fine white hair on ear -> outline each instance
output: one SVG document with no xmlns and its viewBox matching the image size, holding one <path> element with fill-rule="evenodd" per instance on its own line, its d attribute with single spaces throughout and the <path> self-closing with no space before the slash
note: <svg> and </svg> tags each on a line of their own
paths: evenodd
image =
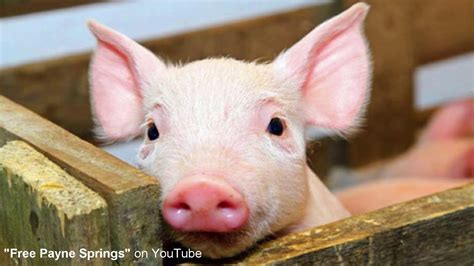
<svg viewBox="0 0 474 266">
<path fill-rule="evenodd" d="M 323 129 L 327 132 L 334 132 L 338 134 L 347 133 L 353 130 L 359 124 L 367 104 L 370 92 L 371 72 L 371 66 L 369 48 L 363 32 L 363 22 L 369 9 L 368 5 L 364 3 L 358 3 L 339 15 L 321 24 L 288 50 L 277 57 L 273 63 L 278 76 L 295 80 L 298 85 L 298 89 L 302 96 L 304 116 L 307 126 Z"/>
<path fill-rule="evenodd" d="M 166 66 L 150 51 L 124 35 L 94 21 L 88 21 L 88 27 L 97 39 L 97 44 L 90 68 L 90 89 L 92 110 L 97 127 L 96 132 L 102 138 L 109 141 L 130 139 L 140 134 L 140 126 L 144 118 L 144 109 L 142 99 L 144 90 L 150 86 L 155 76 L 166 70 Z"/>
</svg>

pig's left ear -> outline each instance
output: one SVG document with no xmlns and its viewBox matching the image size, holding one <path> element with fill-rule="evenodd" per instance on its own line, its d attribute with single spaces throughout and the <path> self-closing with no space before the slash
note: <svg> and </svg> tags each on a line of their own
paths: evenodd
<svg viewBox="0 0 474 266">
<path fill-rule="evenodd" d="M 311 126 L 330 129 L 340 132 L 347 130 L 356 125 L 358 119 L 364 111 L 369 92 L 371 69 L 369 50 L 363 32 L 362 24 L 369 8 L 365 3 L 358 3 L 343 13 L 331 19 L 317 27 L 287 51 L 274 60 L 274 64 L 280 75 L 287 79 L 296 80 L 303 99 L 303 107 L 305 114 L 306 123 Z"/>
<path fill-rule="evenodd" d="M 89 21 L 88 25 L 98 42 L 90 67 L 90 89 L 92 110 L 96 120 L 100 137 L 109 140 L 123 140 L 137 136 L 140 132 L 140 126 L 144 121 L 144 115 L 143 96 L 146 89 L 150 87 L 155 76 L 163 73 L 167 67 L 153 53 L 126 36 L 94 21 Z"/>
</svg>

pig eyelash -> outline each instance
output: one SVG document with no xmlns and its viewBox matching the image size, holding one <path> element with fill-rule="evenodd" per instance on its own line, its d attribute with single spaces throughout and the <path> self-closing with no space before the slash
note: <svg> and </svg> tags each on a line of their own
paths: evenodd
<svg viewBox="0 0 474 266">
<path fill-rule="evenodd" d="M 154 120 L 151 118 L 147 118 L 144 124 L 142 124 L 142 128 L 144 129 L 150 127 L 153 123 L 154 125 Z"/>
<path fill-rule="evenodd" d="M 149 125 L 154 122 L 153 121 L 151 118 L 146 118 L 146 121 L 142 123 L 139 127 L 141 132 L 145 132 L 146 129 L 148 129 Z"/>
</svg>

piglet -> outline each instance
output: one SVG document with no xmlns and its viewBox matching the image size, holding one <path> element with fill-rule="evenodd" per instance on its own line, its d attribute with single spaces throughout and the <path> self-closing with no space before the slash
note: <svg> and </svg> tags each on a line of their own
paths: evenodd
<svg viewBox="0 0 474 266">
<path fill-rule="evenodd" d="M 349 210 L 353 214 L 363 213 L 444 190 L 474 181 L 474 131 L 474 99 L 468 99 L 449 104 L 436 112 L 421 135 L 417 143 L 406 152 L 384 163 L 356 172 L 356 177 L 363 177 L 371 180 L 356 186 L 342 190 L 337 192 L 337 196 Z"/>
<path fill-rule="evenodd" d="M 260 64 L 240 61 L 228 58 L 211 58 L 180 65 L 165 64 L 160 58 L 127 37 L 92 20 L 88 25 L 98 42 L 90 69 L 91 101 L 99 135 L 108 141 L 128 140 L 144 134 L 144 141 L 139 150 L 138 159 L 141 168 L 160 180 L 162 191 L 162 215 L 174 238 L 186 246 L 202 251 L 204 255 L 213 258 L 228 257 L 238 254 L 266 236 L 284 234 L 331 222 L 349 216 L 348 212 L 310 169 L 306 164 L 305 149 L 309 129 L 316 128 L 342 133 L 356 127 L 368 98 L 370 74 L 369 52 L 363 33 L 362 25 L 368 9 L 366 4 L 360 3 L 317 27 L 288 50 L 269 63 Z"/>
<path fill-rule="evenodd" d="M 422 133 L 417 143 L 408 151 L 400 156 L 383 169 L 384 175 L 392 177 L 413 176 L 435 178 L 443 177 L 456 178 L 463 178 L 474 177 L 474 99 L 466 99 L 448 104 L 435 113 Z"/>
</svg>

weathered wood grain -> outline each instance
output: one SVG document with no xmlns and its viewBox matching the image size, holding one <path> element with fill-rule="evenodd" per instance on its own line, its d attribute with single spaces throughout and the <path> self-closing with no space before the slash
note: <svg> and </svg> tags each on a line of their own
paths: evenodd
<svg viewBox="0 0 474 266">
<path fill-rule="evenodd" d="M 471 0 L 432 0 L 428 2 L 424 0 L 415 0 L 411 3 L 413 6 L 413 39 L 415 46 L 417 64 L 422 64 L 471 51 L 474 51 L 474 2 Z"/>
<path fill-rule="evenodd" d="M 474 182 L 464 186 L 382 209 L 378 211 L 346 219 L 330 224 L 314 228 L 308 231 L 289 235 L 260 245 L 241 261 L 223 261 L 223 263 L 237 262 L 252 265 L 261 264 L 284 265 L 416 265 L 470 265 L 474 263 L 474 191 Z"/>
<path fill-rule="evenodd" d="M 159 221 L 159 184 L 157 180 L 130 166 L 90 144 L 78 138 L 41 117 L 1 96 L 0 97 L 0 147 L 7 141 L 16 139 L 23 140 L 34 147 L 73 176 L 98 193 L 106 200 L 109 207 L 110 230 L 112 249 L 117 250 L 128 248 L 135 250 L 149 250 L 160 246 L 159 232 L 160 228 Z M 125 264 L 131 263 L 131 257 L 126 257 Z M 148 263 L 157 263 L 149 258 Z"/>
<path fill-rule="evenodd" d="M 109 224 L 107 206 L 105 200 L 71 176 L 44 156 L 22 141 L 12 141 L 0 148 L 0 246 L 36 252 L 38 258 L 32 259 L 5 259 L 1 265 L 18 264 L 51 265 L 80 264 L 81 258 L 55 260 L 46 258 L 38 259 L 40 248 L 61 251 L 75 251 L 78 255 L 80 247 L 90 250 L 110 250 L 109 232 L 108 228 Z M 90 265 L 107 265 L 112 264 L 110 260 L 95 259 L 90 261 Z"/>
<path fill-rule="evenodd" d="M 89 3 L 99 2 L 99 0 L 1 0 L 0 3 L 1 8 L 0 11 L 0 17 L 13 16 L 21 15 L 34 12 L 45 11 L 53 9 L 63 8 L 68 7 L 85 4 L 91 4 Z"/>
</svg>

